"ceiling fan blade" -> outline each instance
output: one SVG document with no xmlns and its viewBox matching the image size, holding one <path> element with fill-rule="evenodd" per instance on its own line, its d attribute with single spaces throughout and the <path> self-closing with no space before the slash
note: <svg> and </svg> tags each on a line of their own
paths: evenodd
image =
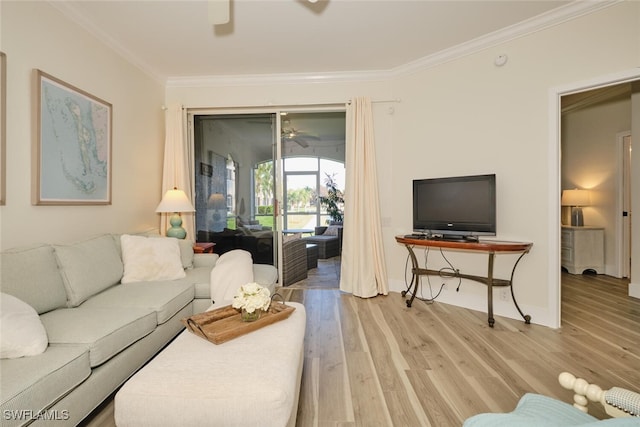
<svg viewBox="0 0 640 427">
<path fill-rule="evenodd" d="M 298 135 L 293 133 L 283 133 L 281 137 L 281 139 L 283 143 L 288 142 L 293 142 L 297 143 L 300 147 L 305 148 L 309 147 L 309 143 Z"/>
<path fill-rule="evenodd" d="M 320 141 L 321 139 L 319 136 L 303 132 L 301 132 L 297 135 L 307 140 L 316 141 Z"/>
<path fill-rule="evenodd" d="M 209 0 L 208 5 L 208 14 L 209 20 L 212 25 L 218 25 L 227 24 L 230 19 L 230 0 Z"/>
<path fill-rule="evenodd" d="M 309 143 L 303 139 L 298 137 L 292 139 L 295 142 L 303 148 L 307 148 L 309 147 Z"/>
</svg>

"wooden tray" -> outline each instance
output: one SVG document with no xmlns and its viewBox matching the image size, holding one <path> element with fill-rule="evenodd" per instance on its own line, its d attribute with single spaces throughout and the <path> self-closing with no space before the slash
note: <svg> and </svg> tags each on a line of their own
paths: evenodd
<svg viewBox="0 0 640 427">
<path fill-rule="evenodd" d="M 187 318 L 180 319 L 190 332 L 215 344 L 220 344 L 289 317 L 296 308 L 277 302 L 271 302 L 270 306 L 268 311 L 264 312 L 258 320 L 251 322 L 246 322 L 241 320 L 241 315 L 238 310 L 229 305 L 207 312 L 196 314 Z"/>
</svg>

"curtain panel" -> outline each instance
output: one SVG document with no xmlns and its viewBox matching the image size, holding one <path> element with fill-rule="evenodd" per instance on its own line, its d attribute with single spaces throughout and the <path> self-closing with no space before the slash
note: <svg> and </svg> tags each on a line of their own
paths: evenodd
<svg viewBox="0 0 640 427">
<path fill-rule="evenodd" d="M 166 110 L 165 123 L 165 144 L 163 170 L 162 195 L 167 191 L 176 188 L 185 192 L 191 202 L 193 199 L 193 184 L 191 178 L 190 163 L 191 152 L 186 134 L 186 112 L 181 105 L 175 105 L 170 107 Z M 181 213 L 182 222 L 182 226 L 187 232 L 186 238 L 195 241 L 196 239 L 194 213 Z M 171 214 L 161 214 L 160 232 L 164 235 L 170 226 L 169 221 Z"/>
<path fill-rule="evenodd" d="M 346 177 L 345 194 L 345 209 L 341 269 L 340 290 L 365 298 L 388 294 L 388 284 L 382 236 L 378 190 L 372 108 L 371 100 L 365 97 L 353 98 L 347 106 Z"/>
</svg>

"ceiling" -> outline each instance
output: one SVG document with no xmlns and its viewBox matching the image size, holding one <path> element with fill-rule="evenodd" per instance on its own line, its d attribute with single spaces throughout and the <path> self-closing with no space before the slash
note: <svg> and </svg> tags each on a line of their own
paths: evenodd
<svg viewBox="0 0 640 427">
<path fill-rule="evenodd" d="M 229 24 L 214 27 L 208 20 L 208 1 L 171 0 L 79 1 L 47 0 L 55 7 L 151 75 L 162 81 L 178 78 L 237 76 L 350 73 L 393 70 L 411 63 L 472 42 L 530 23 L 575 6 L 575 2 L 566 1 L 516 0 L 511 1 L 393 0 L 322 0 L 312 3 L 307 0 L 231 0 L 231 19 Z"/>
<path fill-rule="evenodd" d="M 328 78 L 332 76 L 361 76 L 367 73 L 393 73 L 444 60 L 462 52 L 473 52 L 615 2 L 617 0 L 577 1 L 530 0 L 320 0 L 230 0 L 230 23 L 213 26 L 208 19 L 208 0 L 45 0 L 64 14 L 155 78 L 169 85 L 175 82 L 202 79 L 240 79 L 244 77 Z M 338 119 L 311 114 L 289 115 L 289 126 L 310 136 L 311 148 L 284 139 L 286 152 L 302 154 L 313 149 L 334 149 L 344 138 L 344 114 Z M 261 145 L 271 135 L 270 124 L 257 125 L 254 116 L 230 121 L 248 143 Z M 587 101 L 573 97 L 562 104 L 566 108 L 574 108 Z"/>
</svg>

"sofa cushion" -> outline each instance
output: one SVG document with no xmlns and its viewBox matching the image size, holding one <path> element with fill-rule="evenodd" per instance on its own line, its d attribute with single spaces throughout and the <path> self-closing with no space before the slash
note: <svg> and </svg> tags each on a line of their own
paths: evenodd
<svg viewBox="0 0 640 427">
<path fill-rule="evenodd" d="M 1 275 L 0 282 L 3 292 L 13 295 L 31 306 L 40 314 L 58 308 L 66 306 L 67 298 L 63 281 L 59 271 L 54 249 L 50 244 L 29 247 L 17 248 L 5 251 L 0 254 Z"/>
<path fill-rule="evenodd" d="M 26 356 L 32 356 L 43 353 L 46 349 L 48 344 L 46 331 L 36 311 L 30 306 L 19 299 L 9 294 L 0 293 L 0 358 L 20 358 Z"/>
<path fill-rule="evenodd" d="M 194 252 L 193 248 L 195 241 L 188 239 L 178 239 L 179 243 L 182 263 L 185 269 L 192 268 L 194 260 Z M 143 236 L 148 237 L 163 237 L 157 229 L 152 229 L 139 233 L 135 233 L 135 235 Z M 117 249 L 120 254 L 122 253 L 121 248 L 121 234 L 113 234 L 112 236 L 116 244 Z"/>
<path fill-rule="evenodd" d="M 193 240 L 185 239 L 178 240 L 180 250 L 182 265 L 184 269 L 188 269 L 193 268 L 194 258 L 194 251 L 193 247 L 195 243 Z"/>
<path fill-rule="evenodd" d="M 195 293 L 194 296 L 196 298 L 210 298 L 210 279 L 212 268 L 210 267 L 196 267 L 186 271 L 186 278 L 182 279 L 189 283 L 193 284 Z"/>
<path fill-rule="evenodd" d="M 194 268 L 201 267 L 207 267 L 210 269 L 214 267 L 220 255 L 219 254 L 205 253 L 194 253 L 193 264 Z"/>
<path fill-rule="evenodd" d="M 274 266 L 265 264 L 254 264 L 253 266 L 254 282 L 266 287 L 270 290 L 272 296 L 275 292 L 276 283 L 278 279 L 278 270 Z"/>
<path fill-rule="evenodd" d="M 92 308 L 78 307 L 67 309 L 61 309 L 46 313 L 41 316 L 48 334 L 50 345 L 82 345 L 89 350 L 89 356 L 91 367 L 98 366 L 122 350 L 153 331 L 156 326 L 156 313 L 146 308 Z"/>
<path fill-rule="evenodd" d="M 103 235 L 88 240 L 68 245 L 55 245 L 55 251 L 59 266 L 64 282 L 67 294 L 68 306 L 74 308 L 90 297 L 109 287 L 119 283 L 123 273 L 123 265 L 113 239 L 111 235 Z"/>
<path fill-rule="evenodd" d="M 210 278 L 211 296 L 211 300 L 231 300 L 239 288 L 243 285 L 254 281 L 252 265 L 252 258 L 250 253 L 246 251 L 237 249 L 228 252 L 220 256 L 211 272 Z"/>
<path fill-rule="evenodd" d="M 212 270 L 210 267 L 197 267 L 187 272 L 187 280 L 195 285 L 195 299 L 211 299 L 210 275 Z M 278 271 L 274 266 L 265 264 L 252 264 L 253 276 L 253 281 L 269 289 L 272 296 L 275 292 L 276 283 L 278 279 Z"/>
<path fill-rule="evenodd" d="M 156 313 L 156 321 L 158 325 L 163 324 L 194 299 L 194 288 L 192 284 L 179 281 L 158 281 L 156 282 L 140 282 L 117 285 L 108 289 L 85 302 L 81 307 L 94 309 L 103 308 L 142 308 Z"/>
<path fill-rule="evenodd" d="M 2 376 L 0 383 L 0 413 L 3 414 L 2 426 L 23 425 L 26 420 L 15 417 L 7 419 L 4 415 L 11 411 L 33 411 L 34 415 L 47 408 L 82 382 L 92 373 L 89 364 L 89 354 L 86 348 L 70 346 L 68 347 L 48 347 L 46 351 L 40 355 L 18 359 L 6 359 L 0 361 L 0 369 Z"/>
<path fill-rule="evenodd" d="M 124 265 L 124 274 L 121 281 L 123 283 L 128 283 L 146 281 L 151 281 L 172 280 L 185 277 L 185 274 L 180 254 L 180 247 L 177 239 L 173 238 L 149 237 L 139 236 L 121 235 L 122 260 Z"/>
</svg>

